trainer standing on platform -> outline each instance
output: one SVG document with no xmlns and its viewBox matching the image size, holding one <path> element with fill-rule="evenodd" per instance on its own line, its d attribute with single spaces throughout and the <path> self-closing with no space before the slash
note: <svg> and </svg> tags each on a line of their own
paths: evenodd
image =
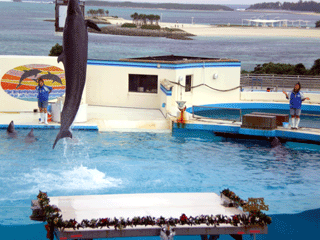
<svg viewBox="0 0 320 240">
<path fill-rule="evenodd" d="M 44 86 L 44 81 L 40 76 L 38 79 L 38 85 L 36 88 L 36 89 L 38 92 L 38 105 L 40 112 L 40 114 L 41 118 L 40 123 L 43 123 L 48 124 L 47 120 L 48 116 L 47 115 L 47 111 L 49 95 L 51 93 L 52 89 L 53 88 L 45 85 Z"/>
<path fill-rule="evenodd" d="M 307 97 L 305 98 L 303 94 L 300 92 L 301 86 L 300 82 L 298 82 L 294 87 L 293 91 L 286 93 L 284 90 L 283 93 L 285 94 L 287 99 L 289 99 L 290 103 L 290 112 L 292 124 L 291 123 L 291 128 L 294 129 L 298 129 L 298 126 L 300 122 L 301 109 L 302 103 L 305 100 L 309 100 L 311 99 Z"/>
</svg>

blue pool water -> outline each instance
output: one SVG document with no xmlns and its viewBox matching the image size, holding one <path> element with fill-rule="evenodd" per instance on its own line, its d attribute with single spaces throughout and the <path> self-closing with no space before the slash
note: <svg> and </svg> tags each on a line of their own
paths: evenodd
<svg viewBox="0 0 320 240">
<path fill-rule="evenodd" d="M 207 132 L 187 131 L 177 131 L 173 134 L 169 133 L 99 133 L 95 131 L 74 131 L 74 139 L 62 140 L 53 151 L 51 147 L 58 130 L 34 130 L 38 141 L 31 144 L 25 143 L 24 138 L 29 130 L 18 130 L 18 139 L 8 139 L 5 129 L 0 131 L 0 230 L 7 239 L 45 239 L 44 229 L 41 224 L 29 220 L 31 199 L 35 199 L 39 190 L 48 192 L 48 196 L 103 194 L 172 192 L 219 192 L 225 188 L 230 188 L 243 198 L 254 197 L 264 197 L 270 209 L 269 214 L 277 216 L 276 221 L 281 221 L 279 216 L 290 216 L 282 214 L 292 214 L 297 217 L 302 211 L 320 209 L 320 146 L 311 144 L 287 143 L 281 147 L 271 148 L 269 142 L 248 140 L 224 139 Z M 21 237 L 17 236 L 15 229 L 30 229 Z M 279 226 L 274 225 L 268 236 L 272 237 Z"/>
<path fill-rule="evenodd" d="M 273 113 L 282 114 L 289 114 L 289 104 L 275 103 L 224 103 L 220 104 L 216 104 L 200 106 L 194 106 L 193 111 L 191 107 L 186 110 L 192 114 L 192 110 L 196 116 L 206 117 L 207 118 L 228 120 L 237 121 L 241 121 L 243 115 L 248 114 L 255 112 Z M 301 127 L 320 128 L 320 106 L 316 105 L 302 105 L 302 110 L 301 121 L 299 125 Z"/>
</svg>

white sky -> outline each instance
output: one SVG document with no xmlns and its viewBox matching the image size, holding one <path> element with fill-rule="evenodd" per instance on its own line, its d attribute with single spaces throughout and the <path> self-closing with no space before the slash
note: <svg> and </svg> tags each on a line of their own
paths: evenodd
<svg viewBox="0 0 320 240">
<path fill-rule="evenodd" d="M 140 2 L 159 3 L 176 3 L 199 4 L 252 4 L 266 2 L 278 2 L 278 1 L 283 3 L 284 2 L 297 2 L 300 0 L 287 0 L 283 1 L 279 0 L 108 0 L 110 1 L 125 2 L 123 1 L 136 2 Z M 320 1 L 316 1 L 314 2 L 318 2 Z"/>
</svg>

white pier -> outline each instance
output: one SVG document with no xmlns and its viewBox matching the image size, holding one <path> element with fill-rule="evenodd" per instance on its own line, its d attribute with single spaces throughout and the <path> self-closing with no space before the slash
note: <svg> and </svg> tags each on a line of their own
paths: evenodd
<svg viewBox="0 0 320 240">
<path fill-rule="evenodd" d="M 242 210 L 232 207 L 224 207 L 221 203 L 221 197 L 215 193 L 154 193 L 150 194 L 127 194 L 105 195 L 75 196 L 50 197 L 50 205 L 56 205 L 61 211 L 63 220 L 75 219 L 78 223 L 84 219 L 115 218 L 125 218 L 144 217 L 149 216 L 157 218 L 161 217 L 168 218 L 178 218 L 183 214 L 194 217 L 202 215 L 223 215 L 228 217 L 238 214 L 245 214 Z M 56 235 L 60 240 L 71 239 L 87 239 L 146 236 L 159 236 L 161 228 L 158 226 L 138 226 L 136 227 L 127 227 L 120 230 L 113 227 L 108 228 L 106 227 L 93 229 L 89 228 L 76 230 L 72 229 L 65 229 L 62 231 L 56 231 Z M 218 226 L 211 226 L 203 225 L 178 225 L 174 227 L 175 235 L 201 235 L 205 240 L 208 235 L 215 236 L 222 234 L 229 234 L 235 239 L 242 239 L 242 234 L 267 234 L 267 227 L 249 226 L 251 227 L 239 226 L 233 226 L 229 224 L 221 224 Z"/>
</svg>

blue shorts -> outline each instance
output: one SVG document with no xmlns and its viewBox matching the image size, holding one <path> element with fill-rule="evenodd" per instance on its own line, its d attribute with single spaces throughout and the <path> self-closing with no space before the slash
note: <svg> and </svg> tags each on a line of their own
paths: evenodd
<svg viewBox="0 0 320 240">
<path fill-rule="evenodd" d="M 48 106 L 48 101 L 42 101 L 38 100 L 38 107 L 41 108 L 47 108 Z"/>
<path fill-rule="evenodd" d="M 301 109 L 291 108 L 290 109 L 290 115 L 293 116 L 300 116 L 301 114 Z"/>
</svg>

